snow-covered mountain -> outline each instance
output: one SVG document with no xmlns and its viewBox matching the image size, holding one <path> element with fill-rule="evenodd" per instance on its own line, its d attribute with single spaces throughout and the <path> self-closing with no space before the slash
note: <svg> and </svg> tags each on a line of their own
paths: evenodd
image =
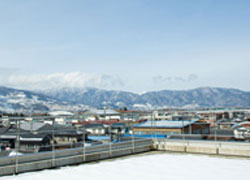
<svg viewBox="0 0 250 180">
<path fill-rule="evenodd" d="M 47 95 L 55 98 L 59 100 L 65 101 L 72 104 L 83 104 L 87 105 L 91 107 L 100 108 L 107 106 L 114 108 L 125 107 L 131 107 L 131 105 L 136 104 L 137 101 L 140 96 L 140 95 L 134 93 L 122 91 L 107 90 L 103 90 L 95 88 L 91 88 L 90 87 L 86 88 L 72 88 L 54 89 L 41 92 Z"/>
<path fill-rule="evenodd" d="M 43 94 L 33 92 L 24 90 L 19 90 L 11 88 L 0 86 L 0 111 L 5 112 L 29 113 L 46 112 L 52 110 L 56 110 L 60 109 L 67 110 L 77 110 L 82 108 L 86 108 L 86 106 L 81 105 L 73 106 L 69 103 L 61 101 Z"/>
<path fill-rule="evenodd" d="M 73 104 L 84 104 L 89 106 L 98 108 L 106 106 L 117 108 L 125 107 L 132 108 L 147 108 L 170 107 L 184 107 L 188 108 L 201 107 L 250 107 L 250 92 L 247 92 L 235 89 L 219 88 L 205 87 L 189 90 L 165 90 L 161 91 L 149 92 L 141 94 L 137 94 L 129 92 L 121 91 L 115 91 L 103 90 L 94 88 L 74 89 L 64 88 L 66 89 L 53 90 L 45 92 L 44 93 L 57 99 L 61 100 L 66 101 Z"/>
<path fill-rule="evenodd" d="M 104 90 L 93 88 L 70 88 L 56 89 L 39 92 L 34 92 L 23 90 L 19 90 L 11 88 L 0 87 L 0 111 L 17 112 L 44 112 L 52 110 L 68 110 L 75 111 L 84 110 L 88 108 L 103 108 L 101 107 L 121 108 L 126 107 L 130 109 L 146 109 L 150 108 L 173 107 L 195 108 L 200 107 L 250 107 L 250 92 L 243 91 L 235 89 L 217 88 L 206 87 L 189 90 L 183 90 L 179 91 L 169 90 L 150 92 L 139 94 L 124 91 Z"/>
<path fill-rule="evenodd" d="M 190 90 L 173 91 L 167 90 L 155 92 L 148 92 L 140 97 L 145 100 L 154 106 L 156 105 L 160 106 L 181 107 L 250 107 L 250 92 L 240 91 L 242 90 L 223 88 L 202 87 Z"/>
</svg>

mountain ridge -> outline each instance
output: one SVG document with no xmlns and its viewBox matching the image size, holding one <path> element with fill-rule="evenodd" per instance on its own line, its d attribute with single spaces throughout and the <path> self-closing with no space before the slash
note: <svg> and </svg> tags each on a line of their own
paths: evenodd
<svg viewBox="0 0 250 180">
<path fill-rule="evenodd" d="M 141 105 L 145 105 L 148 107 L 183 107 L 187 105 L 197 104 L 195 105 L 201 107 L 234 107 L 232 106 L 249 107 L 250 105 L 250 92 L 232 88 L 204 87 L 201 87 L 188 90 L 172 90 L 150 91 L 142 94 L 129 92 L 130 91 L 104 90 L 93 88 L 86 88 L 83 94 L 76 90 L 71 97 L 74 101 L 74 103 L 81 103 L 89 105 L 89 106 L 102 107 L 106 105 L 116 108 L 118 108 L 123 105 L 132 109 L 134 104 Z M 63 93 L 59 91 L 53 92 L 53 97 L 61 99 L 61 101 L 63 96 L 67 96 L 67 94 Z M 78 98 L 73 96 L 78 93 Z M 51 96 L 51 93 L 46 94 Z M 118 103 L 120 106 L 115 105 Z"/>
<path fill-rule="evenodd" d="M 64 110 L 77 111 L 90 108 L 101 108 L 105 107 L 116 108 L 116 109 L 125 107 L 131 109 L 147 109 L 171 107 L 178 108 L 195 108 L 218 107 L 240 107 L 245 108 L 250 107 L 250 92 L 232 88 L 202 87 L 186 90 L 171 90 L 151 91 L 141 94 L 133 93 L 128 91 L 112 90 L 104 90 L 90 87 L 80 88 L 65 88 L 42 91 L 36 91 L 22 90 L 0 86 L 0 111 L 23 112 L 41 112 L 55 110 L 59 109 Z"/>
<path fill-rule="evenodd" d="M 78 108 L 72 105 L 68 103 L 49 96 L 40 93 L 27 90 L 22 90 L 9 87 L 1 86 L 0 87 L 0 112 L 21 113 L 34 113 L 47 112 L 52 110 L 63 109 L 71 109 L 73 110 Z"/>
</svg>

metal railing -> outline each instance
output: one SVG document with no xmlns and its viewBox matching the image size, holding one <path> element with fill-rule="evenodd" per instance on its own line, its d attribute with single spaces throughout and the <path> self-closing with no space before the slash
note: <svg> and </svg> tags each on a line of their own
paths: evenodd
<svg viewBox="0 0 250 180">
<path fill-rule="evenodd" d="M 56 167 L 64 165 L 77 164 L 94 160 L 99 160 L 108 158 L 113 157 L 125 155 L 132 154 L 134 148 L 130 140 L 125 142 L 120 142 L 112 145 L 112 149 L 110 149 L 110 145 L 106 144 L 99 145 L 87 147 L 81 147 L 69 149 L 60 150 L 56 150 L 53 152 L 47 152 L 35 153 L 23 155 L 19 155 L 12 157 L 6 157 L 0 158 L 0 175 L 12 174 L 22 172 L 24 172 L 23 168 L 20 172 L 18 168 L 25 167 L 24 169 L 36 170 L 40 169 L 37 165 L 42 164 L 41 169 L 48 168 Z M 135 148 L 138 149 L 138 152 L 147 150 L 151 150 L 152 145 L 152 141 L 149 139 L 137 139 L 134 143 Z M 52 158 L 51 154 L 54 154 L 54 157 Z M 16 163 L 17 158 L 20 160 Z M 34 168 L 35 164 L 38 168 Z M 82 154 L 83 150 L 86 153 Z M 111 150 L 112 154 L 109 154 Z M 125 153 L 121 152 L 125 151 Z M 142 150 L 139 149 L 142 148 Z"/>
<path fill-rule="evenodd" d="M 117 152 L 124 150 L 131 150 L 132 153 L 136 152 L 136 149 L 142 147 L 150 147 L 150 141 L 152 146 L 152 140 L 156 139 L 160 142 L 175 141 L 195 142 L 193 141 L 202 142 L 209 142 L 213 141 L 218 142 L 238 142 L 243 139 L 238 139 L 233 135 L 220 134 L 220 131 L 216 125 L 214 128 L 208 127 L 207 133 L 198 134 L 195 128 L 205 125 L 209 125 L 206 123 L 193 123 L 194 126 L 184 126 L 184 122 L 180 120 L 181 127 L 179 127 L 179 134 L 162 132 L 157 132 L 157 122 L 161 120 L 153 120 L 156 118 L 152 115 L 151 117 L 150 138 L 148 139 L 135 133 L 134 128 L 134 123 L 130 124 L 126 124 L 124 128 L 132 133 L 127 132 L 130 136 L 124 136 L 128 134 L 122 134 L 119 131 L 116 135 L 120 137 L 114 142 L 113 136 L 114 134 L 112 125 L 109 125 L 105 130 L 105 135 L 109 137 L 107 140 L 93 141 L 89 141 L 86 136 L 86 127 L 62 126 L 58 127 L 55 122 L 55 118 L 70 118 L 67 116 L 53 116 L 31 117 L 8 117 L 11 124 L 10 128 L 14 127 L 14 131 L 8 131 L 0 134 L 0 142 L 5 139 L 1 137 L 7 135 L 15 137 L 8 142 L 12 142 L 12 148 L 9 150 L 0 150 L 0 172 L 3 166 L 8 166 L 15 167 L 14 173 L 19 173 L 19 167 L 25 164 L 40 163 L 37 161 L 51 163 L 51 167 L 55 167 L 60 160 L 71 159 L 78 158 L 77 162 L 87 162 L 87 156 L 103 153 L 107 153 L 108 157 L 112 157 Z M 30 135 L 40 135 L 43 134 L 47 134 L 47 143 L 42 142 L 38 148 L 44 152 L 37 153 L 35 147 L 32 148 L 28 146 L 30 142 L 25 142 L 27 145 L 27 149 L 24 149 L 24 142 L 21 138 Z M 50 127 L 46 129 L 36 130 L 36 122 L 42 122 L 45 121 L 49 121 Z M 28 118 L 31 119 L 29 130 L 24 131 L 21 127 L 21 122 Z M 74 137 L 79 139 L 75 141 L 71 140 L 63 142 L 58 140 L 63 134 L 63 132 L 67 133 L 66 137 L 70 138 Z M 5 154 L 11 150 L 16 151 L 12 153 L 13 157 L 7 157 Z M 30 152 L 35 152 L 32 154 L 27 154 L 19 155 L 19 153 L 25 153 Z M 158 137 L 159 134 L 164 136 L 164 138 L 160 139 Z M 91 142 L 91 147 L 86 145 Z M 5 161 L 10 163 L 4 164 Z M 75 133 L 70 134 L 71 131 Z M 62 148 L 65 150 L 58 150 Z M 81 132 L 79 134 L 75 132 Z M 1 158 L 1 152 L 3 155 Z"/>
</svg>

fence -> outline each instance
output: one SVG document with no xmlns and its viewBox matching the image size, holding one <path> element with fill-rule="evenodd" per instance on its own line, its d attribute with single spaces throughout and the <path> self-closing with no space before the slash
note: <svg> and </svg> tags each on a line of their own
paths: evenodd
<svg viewBox="0 0 250 180">
<path fill-rule="evenodd" d="M 69 124 L 65 126 L 59 126 L 55 124 L 56 118 L 70 118 L 63 116 L 45 116 L 41 117 L 23 117 L 9 118 L 9 125 L 0 130 L 0 140 L 1 146 L 0 157 L 0 176 L 43 169 L 59 167 L 66 165 L 76 164 L 126 155 L 153 150 L 162 150 L 186 152 L 213 154 L 249 156 L 250 148 L 249 143 L 238 143 L 242 138 L 236 138 L 232 133 L 228 135 L 216 128 L 210 129 L 207 123 L 197 123 L 193 122 L 187 125 L 183 120 L 178 122 L 179 126 L 167 126 L 163 127 L 157 125 L 158 121 L 153 120 L 149 121 L 150 126 L 146 126 L 147 133 L 143 134 L 135 134 L 135 129 L 137 125 L 134 126 L 135 122 L 129 122 L 121 126 L 115 126 L 111 124 L 106 124 L 101 127 L 105 136 L 107 137 L 103 139 L 93 140 L 88 139 L 87 126 L 83 126 L 75 127 Z M 229 141 L 234 142 L 233 144 L 223 143 Z M 12 152 L 12 157 L 7 156 L 9 152 Z M 203 130 L 199 130 L 200 127 L 204 127 Z M 160 131 L 161 128 L 165 128 L 164 131 Z M 96 127 L 97 131 L 100 127 Z M 32 119 L 28 122 L 26 121 Z"/>
<path fill-rule="evenodd" d="M 38 170 L 58 167 L 68 165 L 78 164 L 91 161 L 95 161 L 104 159 L 117 157 L 137 153 L 144 152 L 152 150 L 152 139 L 138 139 L 134 141 L 121 142 L 117 143 L 111 145 L 106 144 L 87 147 L 76 148 L 60 150 L 57 150 L 50 152 L 35 153 L 23 155 L 19 155 L 11 157 L 6 157 L 0 158 L 0 176 L 20 173 L 25 172 Z"/>
<path fill-rule="evenodd" d="M 154 147 L 156 150 L 167 151 L 179 152 L 192 153 L 206 154 L 217 155 L 233 156 L 250 157 L 250 145 L 249 143 L 241 142 L 235 142 L 215 141 L 211 141 L 191 140 L 180 140 L 154 139 Z"/>
</svg>

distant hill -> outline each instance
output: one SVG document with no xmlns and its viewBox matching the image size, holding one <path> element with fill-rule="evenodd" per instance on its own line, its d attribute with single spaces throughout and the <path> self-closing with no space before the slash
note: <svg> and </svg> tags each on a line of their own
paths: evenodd
<svg viewBox="0 0 250 180">
<path fill-rule="evenodd" d="M 219 88 L 205 87 L 189 90 L 168 90 L 149 92 L 140 95 L 135 93 L 122 91 L 104 90 L 93 88 L 67 88 L 50 90 L 39 92 L 35 92 L 24 90 L 19 90 L 0 86 L 0 111 L 15 112 L 23 112 L 27 113 L 36 112 L 45 112 L 53 110 L 70 110 L 75 111 L 93 107 L 94 108 L 101 108 L 105 106 L 113 108 L 121 108 L 126 107 L 130 109 L 146 109 L 150 108 L 173 107 L 190 108 L 213 107 L 250 107 L 250 92 L 243 91 L 235 89 Z"/>
<path fill-rule="evenodd" d="M 43 94 L 24 90 L 19 90 L 11 88 L 0 86 L 0 111 L 3 112 L 10 112 L 27 113 L 31 113 L 46 112 L 51 110 L 64 109 L 73 109 L 73 111 L 76 107 L 66 102 L 61 101 Z"/>
<path fill-rule="evenodd" d="M 114 107 L 112 108 L 127 107 L 132 107 L 137 101 L 140 96 L 137 94 L 123 91 L 103 90 L 95 88 L 65 88 L 57 90 L 52 90 L 41 92 L 47 95 L 55 98 L 59 100 L 65 101 L 74 104 L 84 104 L 93 107 L 97 108 L 101 108 L 105 106 Z"/>
<path fill-rule="evenodd" d="M 66 88 L 58 90 L 53 90 L 42 93 L 44 93 L 59 100 L 65 101 L 69 103 L 76 104 L 84 104 L 89 106 L 98 108 L 106 106 L 117 108 L 125 107 L 132 108 L 141 108 L 174 107 L 184 107 L 188 108 L 201 107 L 250 107 L 250 92 L 247 92 L 235 89 L 220 88 L 204 87 L 190 90 L 168 90 L 149 92 L 140 95 L 134 93 L 122 91 L 112 91 L 98 89 L 94 88 L 74 89 Z"/>
</svg>

